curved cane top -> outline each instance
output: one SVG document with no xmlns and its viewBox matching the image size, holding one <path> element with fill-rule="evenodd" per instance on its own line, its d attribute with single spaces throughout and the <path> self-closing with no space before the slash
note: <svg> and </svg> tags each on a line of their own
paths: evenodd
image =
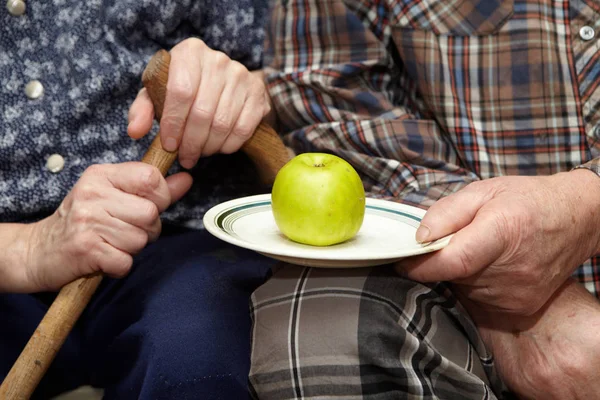
<svg viewBox="0 0 600 400">
<path fill-rule="evenodd" d="M 252 137 L 242 146 L 242 150 L 253 161 L 256 166 L 262 182 L 266 184 L 272 184 L 278 171 L 291 157 L 290 153 L 276 132 L 267 124 L 261 123 L 256 129 Z M 142 76 L 142 81 L 154 105 L 156 118 L 160 120 L 163 110 L 169 73 L 169 68 L 171 56 L 166 50 L 160 50 L 150 60 Z M 166 152 L 162 147 L 159 140 L 155 140 L 143 160 L 162 169 L 168 168 L 177 157 L 176 153 Z"/>
</svg>

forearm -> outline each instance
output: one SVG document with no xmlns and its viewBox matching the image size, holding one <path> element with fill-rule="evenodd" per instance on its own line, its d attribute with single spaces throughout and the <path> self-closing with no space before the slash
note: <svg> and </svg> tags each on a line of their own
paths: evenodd
<svg viewBox="0 0 600 400">
<path fill-rule="evenodd" d="M 564 184 L 567 185 L 566 194 L 574 200 L 573 213 L 573 221 L 583 233 L 583 243 L 578 241 L 577 246 L 587 245 L 590 250 L 588 254 L 590 257 L 600 253 L 600 177 L 590 169 L 580 168 L 564 174 Z"/>
<path fill-rule="evenodd" d="M 595 397 L 600 389 L 600 383 L 597 379 L 597 371 L 600 366 L 600 304 L 587 290 L 570 278 L 550 299 L 538 313 L 527 317 L 485 311 L 462 297 L 461 301 L 475 322 L 488 350 L 494 355 L 495 363 L 504 382 L 517 394 L 525 398 L 564 399 L 585 399 Z"/>
<path fill-rule="evenodd" d="M 30 251 L 29 240 L 33 225 L 6 223 L 0 224 L 0 248 L 4 250 L 0 254 L 0 292 L 22 292 L 27 281 L 26 266 Z"/>
</svg>

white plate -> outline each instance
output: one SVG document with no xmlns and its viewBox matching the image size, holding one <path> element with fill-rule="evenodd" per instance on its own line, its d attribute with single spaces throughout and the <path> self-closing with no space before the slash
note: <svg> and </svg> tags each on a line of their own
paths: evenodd
<svg viewBox="0 0 600 400">
<path fill-rule="evenodd" d="M 449 244 L 450 236 L 425 244 L 418 244 L 414 237 L 425 210 L 385 200 L 367 198 L 365 215 L 363 225 L 355 237 L 343 243 L 326 247 L 310 246 L 294 242 L 286 238 L 279 230 L 272 214 L 270 193 L 240 198 L 222 203 L 210 209 L 203 218 L 204 225 L 211 234 L 229 243 L 258 252 L 266 256 L 288 262 L 305 266 L 334 268 L 353 267 L 362 267 L 386 264 L 407 257 L 439 250 Z"/>
</svg>

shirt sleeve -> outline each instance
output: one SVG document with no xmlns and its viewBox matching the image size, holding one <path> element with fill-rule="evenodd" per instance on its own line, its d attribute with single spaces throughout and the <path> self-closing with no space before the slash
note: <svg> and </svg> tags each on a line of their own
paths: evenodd
<svg viewBox="0 0 600 400">
<path fill-rule="evenodd" d="M 309 1 L 280 1 L 273 5 L 269 24 L 265 57 L 265 69 L 267 85 L 278 119 L 278 127 L 286 143 L 297 152 L 325 152 L 335 154 L 349 161 L 361 176 L 369 197 L 386 198 L 424 207 L 478 179 L 476 175 L 460 166 L 461 162 L 452 142 L 432 118 L 423 118 L 417 110 L 418 95 L 406 75 L 390 35 L 390 27 L 385 24 L 387 11 L 384 5 L 375 2 L 331 0 Z"/>
</svg>

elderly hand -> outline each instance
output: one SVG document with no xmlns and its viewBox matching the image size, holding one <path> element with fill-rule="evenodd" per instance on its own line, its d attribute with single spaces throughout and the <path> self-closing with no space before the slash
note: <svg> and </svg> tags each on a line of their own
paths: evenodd
<svg viewBox="0 0 600 400">
<path fill-rule="evenodd" d="M 144 248 L 148 242 L 157 238 L 161 230 L 160 213 L 186 193 L 193 181 L 188 173 L 179 173 L 165 179 L 157 168 L 140 162 L 130 162 L 121 164 L 94 165 L 87 169 L 54 214 L 49 217 L 31 225 L 27 256 L 25 260 L 24 277 L 10 291 L 31 292 L 57 289 L 79 277 L 100 271 L 114 277 L 121 277 L 128 273 L 132 265 L 132 256 Z"/>
<path fill-rule="evenodd" d="M 600 245 L 599 216 L 600 179 L 588 170 L 576 170 L 545 177 L 500 177 L 473 183 L 456 193 L 438 201 L 428 210 L 417 233 L 417 241 L 426 242 L 456 232 L 448 246 L 437 252 L 401 261 L 397 267 L 398 271 L 419 282 L 452 281 L 460 293 L 484 309 L 527 315 L 537 312 L 581 263 L 598 252 Z"/>
<path fill-rule="evenodd" d="M 460 299 L 477 325 L 479 332 L 487 348 L 494 355 L 494 362 L 503 381 L 519 399 L 569 400 L 598 398 L 600 391 L 600 381 L 597 376 L 600 365 L 600 304 L 597 299 L 570 277 L 540 310 L 531 316 L 522 316 L 492 313 L 475 308 L 468 300 Z"/>
<path fill-rule="evenodd" d="M 240 63 L 232 60 L 222 52 L 212 50 L 201 40 L 193 38 L 181 42 L 171 50 L 171 57 L 165 102 L 160 125 L 162 146 L 168 151 L 179 150 L 179 162 L 185 168 L 192 168 L 201 156 L 207 156 L 217 153 L 229 154 L 239 150 L 246 141 L 250 138 L 261 121 L 270 111 L 270 104 L 264 83 L 259 74 L 253 74 Z M 153 105 L 145 89 L 142 89 L 130 109 L 128 134 L 133 138 L 140 138 L 146 135 L 152 126 L 153 114 Z"/>
</svg>

